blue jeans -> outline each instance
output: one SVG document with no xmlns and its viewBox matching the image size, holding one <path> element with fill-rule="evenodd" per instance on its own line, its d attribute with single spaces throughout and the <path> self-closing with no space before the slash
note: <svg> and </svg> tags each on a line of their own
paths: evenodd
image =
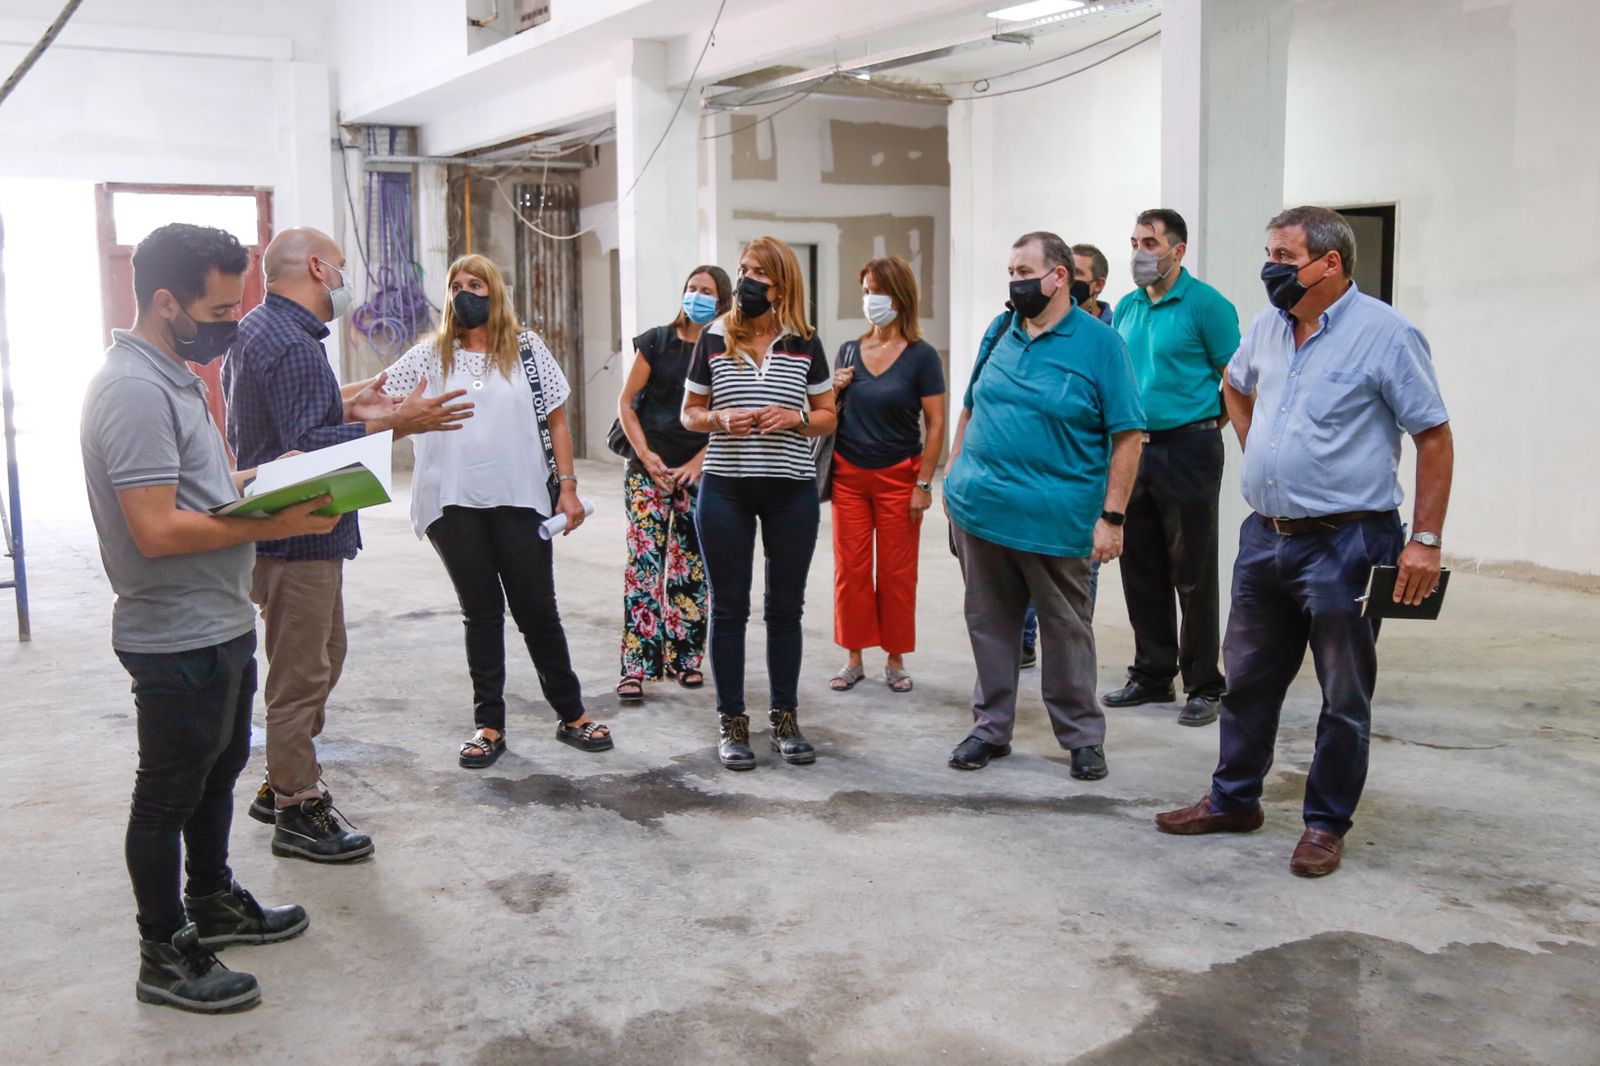
<svg viewBox="0 0 1600 1066">
<path fill-rule="evenodd" d="M 1033 647 L 1037 644 L 1038 634 L 1038 625 L 1037 612 L 1031 601 L 1026 610 L 1022 634 L 1023 645 Z M 1101 563 L 1091 560 L 1089 587 L 1089 598 L 1091 615 L 1097 599 L 1098 579 Z"/>
<path fill-rule="evenodd" d="M 1307 780 L 1303 809 L 1305 825 L 1344 835 L 1348 830 L 1367 775 L 1372 696 L 1375 690 L 1379 620 L 1363 618 L 1357 598 L 1363 594 L 1373 565 L 1394 565 L 1404 544 L 1404 530 L 1397 513 L 1391 512 L 1326 532 L 1281 537 L 1252 515 L 1243 522 L 1232 587 L 1232 607 L 1223 649 L 1227 686 L 1220 708 L 1220 755 L 1209 803 L 1216 811 L 1241 812 L 1258 808 L 1265 776 L 1272 764 L 1282 702 L 1310 647 L 1323 698 L 1312 765 Z"/>
<path fill-rule="evenodd" d="M 717 694 L 717 710 L 724 715 L 744 715 L 745 641 L 750 608 L 757 521 L 766 562 L 764 616 L 767 632 L 767 662 L 772 710 L 795 710 L 803 642 L 801 626 L 805 586 L 818 534 L 820 511 L 815 481 L 773 477 L 726 477 L 708 473 L 702 478 L 695 519 L 711 588 L 712 609 L 709 636 L 710 667 Z"/>
</svg>

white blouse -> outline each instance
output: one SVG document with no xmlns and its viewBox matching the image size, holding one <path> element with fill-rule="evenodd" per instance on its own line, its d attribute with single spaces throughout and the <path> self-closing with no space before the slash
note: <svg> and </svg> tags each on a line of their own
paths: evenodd
<svg viewBox="0 0 1600 1066">
<path fill-rule="evenodd" d="M 415 454 L 411 507 L 412 526 L 420 540 L 448 505 L 474 508 L 511 507 L 529 508 L 546 517 L 554 512 L 547 485 L 550 467 L 537 429 L 532 390 L 520 364 L 509 379 L 481 352 L 469 352 L 457 345 L 451 374 L 446 380 L 435 341 L 430 338 L 415 345 L 388 369 L 384 389 L 389 396 L 408 396 L 423 376 L 428 380 L 423 395 L 431 398 L 459 388 L 467 391 L 457 402 L 474 403 L 473 416 L 460 423 L 461 429 L 413 435 Z M 572 390 L 553 356 L 538 335 L 528 330 L 521 335 L 522 342 L 531 345 L 548 413 L 562 406 Z"/>
</svg>

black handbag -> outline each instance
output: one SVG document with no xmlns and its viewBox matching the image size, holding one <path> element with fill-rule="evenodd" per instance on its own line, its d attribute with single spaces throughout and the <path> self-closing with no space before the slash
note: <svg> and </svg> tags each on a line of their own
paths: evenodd
<svg viewBox="0 0 1600 1066">
<path fill-rule="evenodd" d="M 812 448 L 816 469 L 816 482 L 819 502 L 830 502 L 833 490 L 833 475 L 835 444 L 837 432 L 837 420 L 835 433 L 826 437 L 816 438 Z M 841 353 L 838 369 L 854 367 L 859 360 L 859 342 L 850 342 Z M 836 419 L 841 418 L 844 404 L 844 391 L 836 395 L 835 405 Z"/>
<path fill-rule="evenodd" d="M 609 450 L 625 460 L 631 462 L 637 459 L 635 450 L 625 434 L 619 418 L 614 420 L 607 434 L 606 443 Z"/>
<path fill-rule="evenodd" d="M 521 346 L 519 355 L 531 389 L 539 437 L 545 452 L 548 468 L 548 488 L 550 504 L 553 513 L 560 495 L 560 485 L 559 474 L 548 423 L 547 411 L 540 377 L 531 344 L 525 339 Z"/>
</svg>

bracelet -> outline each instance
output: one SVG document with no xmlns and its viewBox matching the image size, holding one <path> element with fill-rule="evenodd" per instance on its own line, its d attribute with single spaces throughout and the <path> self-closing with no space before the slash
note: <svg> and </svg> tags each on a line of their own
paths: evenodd
<svg viewBox="0 0 1600 1066">
<path fill-rule="evenodd" d="M 577 483 L 578 479 L 575 474 L 560 474 L 557 478 L 558 482 L 570 482 Z"/>
</svg>

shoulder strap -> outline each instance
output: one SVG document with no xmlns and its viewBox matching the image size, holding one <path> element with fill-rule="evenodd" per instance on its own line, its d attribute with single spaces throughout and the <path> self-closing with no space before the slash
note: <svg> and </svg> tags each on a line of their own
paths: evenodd
<svg viewBox="0 0 1600 1066">
<path fill-rule="evenodd" d="M 524 334 L 521 339 L 519 355 L 531 389 L 538 431 L 541 443 L 544 449 L 551 479 L 558 477 L 558 470 L 554 454 L 552 437 L 549 430 L 547 414 L 541 380 L 530 339 L 531 334 Z"/>
<path fill-rule="evenodd" d="M 1007 311 L 1002 313 L 991 323 L 981 341 L 972 374 L 971 381 L 976 382 L 995 345 L 1007 326 L 1011 318 L 1011 312 Z"/>
</svg>

